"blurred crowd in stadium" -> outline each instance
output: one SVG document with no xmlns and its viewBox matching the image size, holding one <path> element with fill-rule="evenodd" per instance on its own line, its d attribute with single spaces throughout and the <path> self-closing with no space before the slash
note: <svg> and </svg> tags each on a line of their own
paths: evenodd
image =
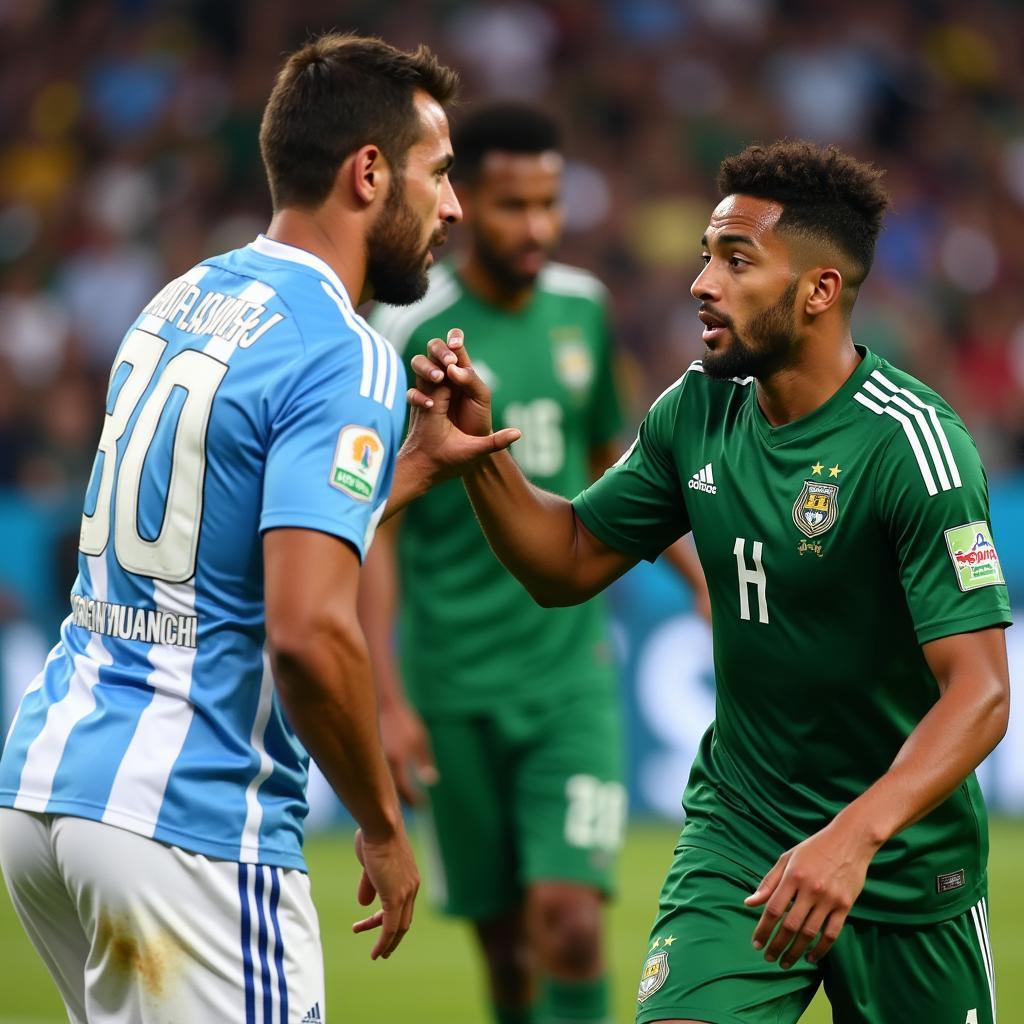
<svg viewBox="0 0 1024 1024">
<path fill-rule="evenodd" d="M 426 42 L 463 73 L 465 100 L 505 95 L 536 99 L 561 118 L 567 134 L 567 238 L 560 257 L 596 271 L 612 289 L 625 377 L 635 414 L 702 349 L 689 284 L 695 273 L 718 161 L 749 141 L 787 135 L 833 141 L 886 167 L 895 205 L 855 319 L 855 337 L 938 388 L 967 421 L 992 472 L 1020 471 L 1024 461 L 1024 5 L 1014 0 L 978 0 L 967 9 L 948 0 L 837 0 L 824 6 L 803 0 L 527 0 L 460 2 L 172 0 L 2 0 L 0 18 L 0 491 L 51 503 L 64 497 L 77 511 L 90 472 L 110 361 L 125 328 L 166 279 L 209 254 L 246 242 L 266 225 L 270 208 L 257 150 L 258 120 L 281 55 L 315 30 L 333 27 L 376 33 L 402 48 Z"/>
</svg>

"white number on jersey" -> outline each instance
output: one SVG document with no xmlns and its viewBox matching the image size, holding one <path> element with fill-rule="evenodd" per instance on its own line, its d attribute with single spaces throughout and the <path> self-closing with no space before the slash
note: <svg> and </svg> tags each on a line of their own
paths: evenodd
<svg viewBox="0 0 1024 1024">
<path fill-rule="evenodd" d="M 553 476 L 563 468 L 565 456 L 565 445 L 562 427 L 562 409 L 554 399 L 540 398 L 528 403 L 511 403 L 505 408 L 504 418 L 506 426 L 522 430 L 522 437 L 512 450 L 516 460 L 526 474 L 533 476 Z"/>
<path fill-rule="evenodd" d="M 965 1024 L 979 1024 L 978 1019 L 977 1008 L 968 1011 L 966 1019 Z"/>
<path fill-rule="evenodd" d="M 627 808 L 626 789 L 618 782 L 602 782 L 592 775 L 578 774 L 569 778 L 566 785 L 566 793 L 569 803 L 565 823 L 565 838 L 570 845 L 583 848 L 597 848 L 614 851 L 621 845 Z"/>
<path fill-rule="evenodd" d="M 112 411 L 106 417 L 97 449 L 103 460 L 94 513 L 82 516 L 80 550 L 87 555 L 100 555 L 107 546 L 111 525 L 111 500 L 116 488 L 116 510 L 114 514 L 114 550 L 119 563 L 127 571 L 170 582 L 184 582 L 194 574 L 201 518 L 206 458 L 206 436 L 214 398 L 228 366 L 204 352 L 187 349 L 169 360 L 136 419 L 117 469 L 117 443 L 125 433 L 137 405 L 152 380 L 167 343 L 159 337 L 137 329 L 126 340 L 111 374 L 112 382 L 122 364 L 131 368 L 117 395 Z M 142 477 L 147 455 L 174 389 L 181 389 L 185 396 L 178 414 L 160 534 L 152 541 L 140 536 L 138 515 Z"/>
<path fill-rule="evenodd" d="M 740 619 L 748 621 L 751 619 L 749 593 L 749 585 L 756 586 L 758 609 L 758 621 L 762 624 L 768 624 L 769 618 L 766 597 L 766 577 L 762 564 L 762 542 L 756 541 L 752 542 L 753 570 L 747 567 L 744 551 L 746 542 L 744 538 L 737 538 L 734 547 L 734 553 L 737 563 L 739 587 Z"/>
</svg>

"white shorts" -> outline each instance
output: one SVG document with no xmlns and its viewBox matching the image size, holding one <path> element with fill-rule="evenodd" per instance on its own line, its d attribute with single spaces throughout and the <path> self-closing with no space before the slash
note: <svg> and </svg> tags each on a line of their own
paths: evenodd
<svg viewBox="0 0 1024 1024">
<path fill-rule="evenodd" d="M 298 870 L 217 860 L 169 846 L 113 826 L 70 816 L 44 815 L 2 808 L 0 812 L 0 866 L 20 920 L 55 980 L 73 1024 L 321 1024 L 325 1019 L 323 964 L 318 922 L 307 876 Z"/>
</svg>

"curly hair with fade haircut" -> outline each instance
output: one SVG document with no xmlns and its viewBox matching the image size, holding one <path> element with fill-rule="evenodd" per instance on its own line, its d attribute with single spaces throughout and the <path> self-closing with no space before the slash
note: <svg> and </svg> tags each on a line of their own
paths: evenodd
<svg viewBox="0 0 1024 1024">
<path fill-rule="evenodd" d="M 454 101 L 458 88 L 458 73 L 440 63 L 428 47 L 420 46 L 414 53 L 400 50 L 377 38 L 330 32 L 312 40 L 289 56 L 279 73 L 265 109 L 260 128 L 260 146 L 275 209 L 285 206 L 316 208 L 327 198 L 340 165 L 352 153 L 367 144 L 377 145 L 392 168 L 403 169 L 409 147 L 419 139 L 421 128 L 414 101 L 415 91 L 423 90 L 445 108 Z"/>
<path fill-rule="evenodd" d="M 717 183 L 721 195 L 746 195 L 776 201 L 784 208 L 776 226 L 778 230 L 810 235 L 833 244 L 853 262 L 852 280 L 847 282 L 854 290 L 861 284 L 872 266 L 875 245 L 890 198 L 880 182 L 884 172 L 870 164 L 856 160 L 833 145 L 821 146 L 802 140 L 784 140 L 765 145 L 755 143 L 720 164 Z"/>
</svg>

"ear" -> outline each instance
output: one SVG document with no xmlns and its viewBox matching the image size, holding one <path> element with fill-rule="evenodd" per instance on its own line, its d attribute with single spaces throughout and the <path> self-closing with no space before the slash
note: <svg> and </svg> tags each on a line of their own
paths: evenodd
<svg viewBox="0 0 1024 1024">
<path fill-rule="evenodd" d="M 806 275 L 811 288 L 805 301 L 804 308 L 807 315 L 813 317 L 819 316 L 831 309 L 838 303 L 843 286 L 842 274 L 836 268 L 817 268 Z"/>
<path fill-rule="evenodd" d="M 379 147 L 369 144 L 362 147 L 349 157 L 343 166 L 343 170 L 347 169 L 346 175 L 350 181 L 352 190 L 356 198 L 361 204 L 369 206 L 378 198 L 386 194 L 389 184 L 391 171 L 387 161 Z"/>
</svg>

